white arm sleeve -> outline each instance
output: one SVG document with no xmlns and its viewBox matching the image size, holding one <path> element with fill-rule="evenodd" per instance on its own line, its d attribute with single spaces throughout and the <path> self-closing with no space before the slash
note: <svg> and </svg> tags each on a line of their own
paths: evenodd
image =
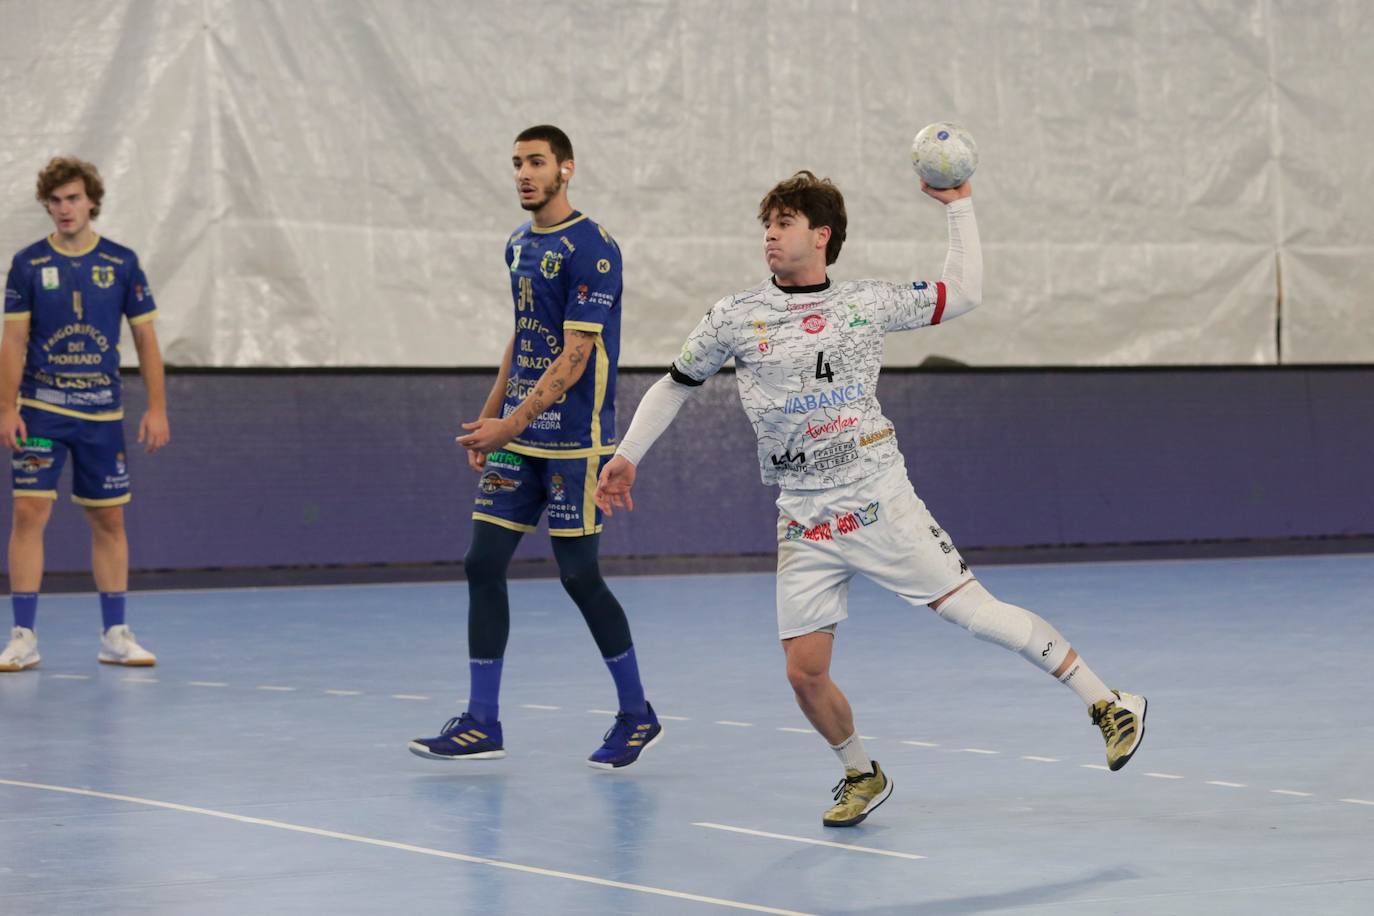
<svg viewBox="0 0 1374 916">
<path fill-rule="evenodd" d="M 616 456 L 622 456 L 637 466 L 652 445 L 673 421 L 682 406 L 696 388 L 674 382 L 671 375 L 665 375 L 648 390 L 639 404 L 629 426 L 616 452 Z"/>
<path fill-rule="evenodd" d="M 947 297 L 942 320 L 951 319 L 970 311 L 982 302 L 983 262 L 980 239 L 971 196 L 954 201 L 947 206 L 949 245 L 941 281 L 946 285 Z"/>
</svg>

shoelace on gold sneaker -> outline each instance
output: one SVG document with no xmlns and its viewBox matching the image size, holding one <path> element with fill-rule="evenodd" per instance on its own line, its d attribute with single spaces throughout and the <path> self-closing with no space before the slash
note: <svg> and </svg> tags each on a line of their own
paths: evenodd
<svg viewBox="0 0 1374 916">
<path fill-rule="evenodd" d="M 1117 722 L 1113 714 L 1116 703 L 1109 703 L 1099 710 L 1095 709 L 1092 714 L 1094 724 L 1100 727 L 1107 743 L 1110 744 L 1117 739 Z"/>
<path fill-rule="evenodd" d="M 847 792 L 850 787 L 855 786 L 860 782 L 876 775 L 873 773 L 862 773 L 852 777 L 845 776 L 833 789 L 833 797 L 836 802 L 840 802 Z"/>
</svg>

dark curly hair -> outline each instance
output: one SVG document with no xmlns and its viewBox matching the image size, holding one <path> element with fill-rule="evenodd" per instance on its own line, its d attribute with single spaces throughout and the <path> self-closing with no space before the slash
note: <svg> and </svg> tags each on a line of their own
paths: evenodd
<svg viewBox="0 0 1374 916">
<path fill-rule="evenodd" d="M 811 228 L 830 227 L 831 234 L 826 247 L 826 265 L 835 264 L 846 237 L 847 217 L 842 192 L 827 178 L 819 178 L 809 170 L 802 170 L 775 185 L 761 201 L 758 216 L 762 223 L 775 211 L 797 213 L 806 217 Z"/>
</svg>

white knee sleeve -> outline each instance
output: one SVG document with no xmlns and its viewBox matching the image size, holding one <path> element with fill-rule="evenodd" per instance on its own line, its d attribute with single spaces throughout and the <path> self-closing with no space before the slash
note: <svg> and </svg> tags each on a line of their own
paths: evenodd
<svg viewBox="0 0 1374 916">
<path fill-rule="evenodd" d="M 1066 658 L 1070 645 L 1051 624 L 1032 612 L 997 600 L 976 579 L 943 602 L 936 611 L 939 616 L 968 630 L 976 637 L 1012 650 L 1046 672 L 1054 673 Z"/>
</svg>

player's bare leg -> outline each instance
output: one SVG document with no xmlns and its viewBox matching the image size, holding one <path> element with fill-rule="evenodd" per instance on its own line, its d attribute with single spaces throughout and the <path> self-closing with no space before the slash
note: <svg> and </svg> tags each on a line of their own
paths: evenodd
<svg viewBox="0 0 1374 916">
<path fill-rule="evenodd" d="M 1110 769 L 1119 770 L 1130 760 L 1143 738 L 1147 703 L 1145 697 L 1109 689 L 1087 665 L 1053 625 L 1032 612 L 996 599 L 975 579 L 969 579 L 929 605 L 941 617 L 968 630 L 975 636 L 1013 651 L 1073 690 L 1088 705 L 1092 722 L 1102 730 Z"/>
<path fill-rule="evenodd" d="M 830 631 L 817 631 L 783 640 L 788 678 L 799 706 L 807 718 L 832 748 L 845 767 L 845 775 L 834 789 L 835 804 L 823 814 L 823 823 L 827 826 L 854 826 L 891 795 L 892 784 L 877 762 L 870 759 L 855 729 L 851 707 L 846 697 L 829 676 L 834 637 Z"/>
<path fill-rule="evenodd" d="M 128 550 L 123 505 L 87 507 L 86 515 L 92 534 L 92 572 L 101 597 L 103 629 L 99 659 L 102 663 L 135 666 L 155 665 L 156 657 L 137 643 L 132 632 L 124 622 L 124 603 L 128 580 Z"/>
<path fill-rule="evenodd" d="M 15 620 L 8 643 L 0 653 L 0 671 L 11 672 L 36 667 L 40 662 L 33 619 L 44 568 L 44 532 L 52 510 L 53 500 L 45 495 L 15 498 L 8 550 L 9 572 Z"/>
<path fill-rule="evenodd" d="M 45 496 L 14 498 L 12 527 L 8 547 L 9 575 L 12 590 L 16 592 L 38 592 L 41 586 L 44 566 L 44 532 L 52 511 L 53 500 Z"/>
</svg>

